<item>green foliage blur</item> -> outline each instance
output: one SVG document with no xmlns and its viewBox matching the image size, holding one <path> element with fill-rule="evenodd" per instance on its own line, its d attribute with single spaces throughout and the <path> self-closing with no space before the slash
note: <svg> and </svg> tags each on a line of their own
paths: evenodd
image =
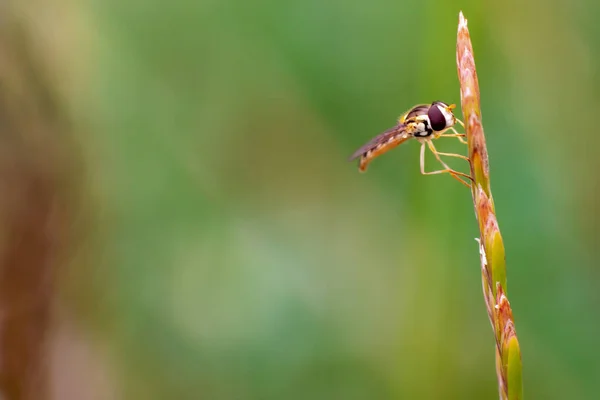
<svg viewBox="0 0 600 400">
<path fill-rule="evenodd" d="M 367 140 L 395 124 L 396 117 L 414 104 L 438 100 L 460 104 L 455 54 L 458 14 L 461 9 L 469 21 L 481 87 L 482 113 L 490 158 L 492 189 L 507 254 L 508 291 L 523 355 L 525 397 L 532 399 L 595 399 L 600 368 L 599 267 L 597 253 L 600 230 L 598 134 L 594 118 L 600 113 L 600 5 L 595 0 L 469 1 L 174 0 L 169 2 L 107 0 L 72 3 L 85 18 L 81 87 L 71 94 L 73 114 L 85 133 L 82 138 L 92 237 L 84 273 L 71 283 L 71 302 L 106 352 L 118 397 L 131 399 L 497 399 L 493 337 L 482 296 L 476 222 L 469 191 L 447 176 L 421 176 L 417 143 L 410 142 L 375 160 L 364 175 L 346 158 Z M 460 143 L 447 139 L 436 144 L 440 151 L 466 152 Z M 457 169 L 468 170 L 461 160 L 449 160 Z M 427 168 L 437 168 L 431 156 Z"/>
</svg>

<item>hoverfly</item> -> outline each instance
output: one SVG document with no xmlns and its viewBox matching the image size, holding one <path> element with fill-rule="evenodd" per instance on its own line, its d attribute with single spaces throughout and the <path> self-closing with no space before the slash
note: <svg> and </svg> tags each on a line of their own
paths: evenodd
<svg viewBox="0 0 600 400">
<path fill-rule="evenodd" d="M 453 127 L 457 122 L 464 127 L 463 123 L 453 115 L 454 104 L 449 105 L 440 101 L 434 101 L 433 103 L 416 105 L 399 117 L 397 125 L 377 136 L 356 151 L 348 160 L 351 161 L 360 157 L 359 164 L 359 171 L 364 173 L 372 160 L 411 138 L 415 138 L 421 143 L 420 158 L 420 170 L 423 175 L 429 175 L 447 173 L 467 186 L 471 185 L 459 177 L 463 177 L 472 180 L 469 175 L 453 170 L 439 156 L 447 156 L 459 158 L 469 161 L 468 157 L 458 154 L 438 152 L 432 141 L 442 137 L 453 137 L 466 144 L 465 135 L 457 132 Z M 425 173 L 425 149 L 426 145 L 445 169 Z M 444 133 L 451 130 L 452 134 Z"/>
</svg>

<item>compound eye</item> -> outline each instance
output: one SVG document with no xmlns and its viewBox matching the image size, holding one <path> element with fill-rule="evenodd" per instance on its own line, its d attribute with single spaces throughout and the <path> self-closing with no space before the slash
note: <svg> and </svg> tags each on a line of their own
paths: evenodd
<svg viewBox="0 0 600 400">
<path fill-rule="evenodd" d="M 428 117 L 430 121 L 431 127 L 434 131 L 440 131 L 446 128 L 446 119 L 444 115 L 440 109 L 439 106 L 434 104 L 429 108 L 428 113 Z"/>
</svg>

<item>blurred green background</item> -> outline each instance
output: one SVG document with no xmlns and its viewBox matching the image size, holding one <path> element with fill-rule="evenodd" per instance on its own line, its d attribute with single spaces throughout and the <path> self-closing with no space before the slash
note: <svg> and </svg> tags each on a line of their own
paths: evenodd
<svg viewBox="0 0 600 400">
<path fill-rule="evenodd" d="M 468 1 L 173 0 L 169 2 L 105 0 L 79 2 L 64 0 L 56 6 L 29 11 L 53 33 L 34 36 L 37 44 L 59 67 L 54 82 L 69 113 L 82 154 L 86 244 L 80 246 L 63 281 L 64 300 L 83 341 L 93 348 L 78 362 L 95 366 L 79 376 L 96 398 L 159 399 L 497 399 L 493 337 L 482 297 L 476 223 L 469 191 L 447 176 L 420 176 L 417 143 L 410 142 L 374 161 L 365 175 L 346 157 L 367 140 L 393 125 L 398 115 L 413 105 L 438 100 L 460 104 L 455 54 L 458 14 L 461 9 L 469 21 L 480 81 L 483 121 L 490 155 L 492 188 L 507 254 L 508 290 L 523 355 L 525 397 L 531 399 L 594 399 L 600 374 L 599 264 L 596 255 L 600 226 L 596 116 L 600 113 L 600 6 L 596 0 Z M 465 152 L 457 141 L 439 142 L 440 151 Z M 459 159 L 453 166 L 466 171 Z"/>
</svg>

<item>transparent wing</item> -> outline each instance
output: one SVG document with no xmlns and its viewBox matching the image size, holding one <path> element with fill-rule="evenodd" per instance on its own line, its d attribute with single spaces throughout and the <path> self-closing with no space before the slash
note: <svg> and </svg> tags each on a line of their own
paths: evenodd
<svg viewBox="0 0 600 400">
<path fill-rule="evenodd" d="M 367 152 L 372 151 L 392 141 L 397 137 L 406 134 L 405 130 L 406 126 L 404 124 L 400 124 L 395 127 L 390 129 L 389 129 L 375 137 L 357 150 L 349 157 L 348 161 L 351 161 L 361 156 L 366 154 Z"/>
</svg>

